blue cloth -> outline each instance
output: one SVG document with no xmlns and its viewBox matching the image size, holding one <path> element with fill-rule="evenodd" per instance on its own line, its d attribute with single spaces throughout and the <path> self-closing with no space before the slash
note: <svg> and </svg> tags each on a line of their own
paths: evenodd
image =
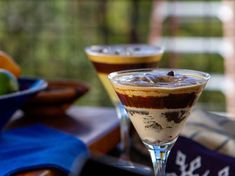
<svg viewBox="0 0 235 176">
<path fill-rule="evenodd" d="M 30 169 L 50 167 L 56 168 L 61 170 L 67 173 L 72 171 L 72 166 L 74 161 L 79 158 L 85 157 L 89 154 L 86 146 L 83 142 L 76 138 L 72 136 L 51 128 L 41 125 L 28 126 L 28 127 L 12 129 L 8 131 L 3 132 L 0 137 L 0 176 L 10 175 L 19 171 L 22 171 Z"/>
<path fill-rule="evenodd" d="M 216 152 L 218 151 L 211 150 L 192 140 L 181 136 L 178 139 L 171 151 L 167 164 L 167 173 L 171 176 L 191 175 L 194 176 L 198 175 L 203 176 L 203 175 L 208 176 L 235 176 L 235 158 Z"/>
</svg>

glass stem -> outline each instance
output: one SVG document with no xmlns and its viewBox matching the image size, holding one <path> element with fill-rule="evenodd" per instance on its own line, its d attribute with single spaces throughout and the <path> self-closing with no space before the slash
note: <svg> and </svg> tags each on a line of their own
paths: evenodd
<svg viewBox="0 0 235 176">
<path fill-rule="evenodd" d="M 154 172 L 154 176 L 164 176 L 166 175 L 165 172 L 167 160 L 171 149 L 173 146 L 176 140 L 175 138 L 175 140 L 166 144 L 162 145 L 152 145 L 144 143 L 148 150 L 150 154 L 153 166 Z"/>
<path fill-rule="evenodd" d="M 124 159 L 129 159 L 130 140 L 129 131 L 130 125 L 130 121 L 126 112 L 123 105 L 120 103 L 116 105 L 116 107 L 117 115 L 120 121 L 120 128 L 121 144 L 121 153 L 122 151 L 121 157 Z"/>
</svg>

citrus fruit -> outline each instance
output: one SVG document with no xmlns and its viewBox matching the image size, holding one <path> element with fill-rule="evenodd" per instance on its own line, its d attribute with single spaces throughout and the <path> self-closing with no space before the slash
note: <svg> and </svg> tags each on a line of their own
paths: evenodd
<svg viewBox="0 0 235 176">
<path fill-rule="evenodd" d="M 17 77 L 19 77 L 21 72 L 21 69 L 19 65 L 14 61 L 12 57 L 5 52 L 1 51 L 0 52 L 0 68 L 5 69 L 9 71 Z"/>
<path fill-rule="evenodd" d="M 7 70 L 3 69 L 0 69 L 0 95 L 2 95 L 14 92 L 19 90 L 19 86 L 16 78 L 12 73 Z"/>
</svg>

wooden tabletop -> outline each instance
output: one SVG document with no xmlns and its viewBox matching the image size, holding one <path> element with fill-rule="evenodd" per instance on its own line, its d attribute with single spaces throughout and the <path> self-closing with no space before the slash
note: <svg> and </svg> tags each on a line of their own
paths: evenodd
<svg viewBox="0 0 235 176">
<path fill-rule="evenodd" d="M 39 117 L 35 118 L 31 117 L 24 117 L 19 113 L 14 116 L 12 120 L 7 126 L 7 128 L 12 128 L 24 126 L 37 123 L 41 123 L 53 128 L 55 128 L 71 134 L 80 139 L 87 145 L 92 153 L 106 153 L 111 150 L 119 143 L 120 139 L 119 125 L 119 121 L 113 108 L 95 107 L 82 107 L 72 106 L 67 112 L 67 114 L 60 117 Z M 43 169 L 35 171 L 29 171 L 15 175 L 18 176 L 55 176 L 62 175 L 57 170 L 53 169 Z"/>
</svg>

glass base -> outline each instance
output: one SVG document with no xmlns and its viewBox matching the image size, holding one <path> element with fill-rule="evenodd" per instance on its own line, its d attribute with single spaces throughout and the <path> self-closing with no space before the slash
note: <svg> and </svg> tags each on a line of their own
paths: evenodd
<svg viewBox="0 0 235 176">
<path fill-rule="evenodd" d="M 173 147 L 174 143 L 176 142 L 177 138 L 167 143 L 161 145 L 151 144 L 147 143 L 143 141 L 144 144 L 148 150 L 150 154 L 153 166 L 154 172 L 154 176 L 165 176 L 165 170 L 168 157 L 172 147 Z"/>
</svg>

